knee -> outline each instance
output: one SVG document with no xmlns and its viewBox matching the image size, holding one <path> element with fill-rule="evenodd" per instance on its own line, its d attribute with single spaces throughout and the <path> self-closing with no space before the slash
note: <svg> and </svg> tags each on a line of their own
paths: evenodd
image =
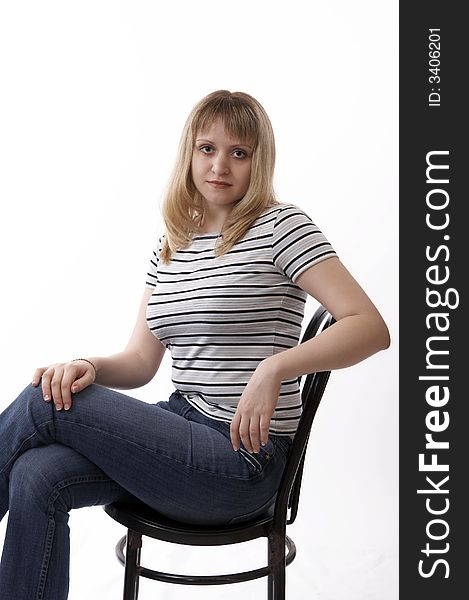
<svg viewBox="0 0 469 600">
<path fill-rule="evenodd" d="M 25 399 L 30 400 L 43 399 L 42 389 L 41 385 L 35 386 L 31 385 L 33 384 L 28 384 L 21 393 L 20 396 L 23 396 Z"/>
<path fill-rule="evenodd" d="M 49 403 L 45 402 L 43 398 L 42 389 L 40 385 L 36 387 L 31 384 L 28 384 L 19 395 L 16 400 L 16 402 L 22 405 L 26 404 L 28 412 L 34 407 L 40 408 L 47 407 Z"/>
<path fill-rule="evenodd" d="M 5 412 L 6 423 L 11 422 L 14 427 L 13 431 L 19 432 L 21 427 L 26 427 L 26 433 L 22 432 L 25 438 L 28 438 L 28 432 L 37 431 L 39 443 L 48 444 L 54 440 L 54 431 L 53 427 L 54 417 L 53 411 L 49 403 L 44 401 L 41 388 L 37 388 L 29 384 L 7 408 Z M 25 448 L 30 444 L 25 443 Z M 30 445 L 37 445 L 36 443 Z"/>
</svg>

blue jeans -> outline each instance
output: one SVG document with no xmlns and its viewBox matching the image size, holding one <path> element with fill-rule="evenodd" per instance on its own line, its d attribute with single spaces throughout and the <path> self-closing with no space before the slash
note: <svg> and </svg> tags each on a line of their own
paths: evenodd
<svg viewBox="0 0 469 600">
<path fill-rule="evenodd" d="M 58 411 L 43 400 L 41 387 L 27 386 L 14 402 L 0 415 L 0 521 L 8 510 L 8 520 L 0 570 L 0 598 L 7 600 L 65 600 L 68 594 L 69 580 L 69 546 L 68 513 L 73 508 L 105 504 L 119 500 L 131 501 L 137 498 L 171 518 L 197 524 L 234 523 L 257 515 L 273 504 L 291 444 L 289 437 L 271 435 L 267 444 L 256 454 L 249 454 L 243 446 L 235 453 L 230 442 L 229 424 L 207 417 L 195 409 L 176 390 L 167 401 L 150 404 L 94 383 L 75 395 L 71 409 Z"/>
</svg>

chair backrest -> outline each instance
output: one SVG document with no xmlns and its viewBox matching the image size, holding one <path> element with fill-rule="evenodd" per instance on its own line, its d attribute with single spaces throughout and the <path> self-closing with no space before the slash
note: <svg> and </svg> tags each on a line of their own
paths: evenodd
<svg viewBox="0 0 469 600">
<path fill-rule="evenodd" d="M 330 375 L 330 371 L 307 374 L 302 387 L 301 394 L 303 410 L 282 477 L 277 495 L 274 512 L 274 526 L 283 528 L 285 523 L 290 524 L 294 522 L 297 514 L 300 490 L 306 449 L 313 420 L 322 397 Z M 312 317 L 303 335 L 301 342 L 309 340 L 328 327 L 335 321 L 324 307 L 319 306 Z M 288 509 L 290 509 L 290 515 L 285 522 L 285 517 Z"/>
</svg>

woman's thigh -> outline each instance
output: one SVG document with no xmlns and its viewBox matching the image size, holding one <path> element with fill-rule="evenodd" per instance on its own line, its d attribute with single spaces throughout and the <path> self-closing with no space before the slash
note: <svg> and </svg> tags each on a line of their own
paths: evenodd
<svg viewBox="0 0 469 600">
<path fill-rule="evenodd" d="M 57 411 L 49 404 L 44 402 L 39 388 L 26 388 L 30 410 L 36 423 L 40 425 L 43 440 L 50 434 L 54 441 L 72 448 L 93 463 L 111 479 L 140 500 L 173 518 L 201 523 L 227 522 L 233 518 L 251 512 L 271 499 L 276 490 L 283 465 L 273 460 L 263 468 L 256 471 L 239 452 L 234 451 L 228 438 L 221 432 L 204 424 L 188 420 L 182 415 L 142 401 L 99 385 L 92 385 L 76 394 L 70 411 Z"/>
</svg>

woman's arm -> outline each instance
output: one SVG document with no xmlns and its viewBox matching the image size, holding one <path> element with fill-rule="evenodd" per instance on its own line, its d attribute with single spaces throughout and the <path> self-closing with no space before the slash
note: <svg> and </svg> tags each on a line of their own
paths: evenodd
<svg viewBox="0 0 469 600">
<path fill-rule="evenodd" d="M 302 273 L 296 281 L 297 285 L 311 295 L 331 313 L 336 322 L 317 336 L 292 348 L 280 352 L 261 361 L 249 381 L 242 394 L 232 421 L 230 430 L 232 443 L 235 450 L 239 449 L 241 439 L 248 451 L 258 452 L 260 443 L 266 443 L 271 419 L 277 403 L 282 381 L 315 372 L 326 371 L 347 367 L 357 363 L 377 352 L 388 347 L 390 343 L 389 332 L 379 312 L 363 290 L 336 256 L 312 266 Z"/>
<path fill-rule="evenodd" d="M 146 320 L 146 309 L 148 301 L 152 293 L 152 289 L 145 288 L 134 329 L 125 349 L 121 352 L 105 357 L 89 357 L 95 366 L 97 371 L 95 382 L 105 386 L 121 389 L 132 389 L 145 385 L 154 377 L 161 363 L 166 347 L 151 333 Z"/>
<path fill-rule="evenodd" d="M 354 365 L 375 353 L 388 347 L 390 343 L 389 331 L 380 314 L 369 298 L 338 258 L 334 257 L 323 261 L 303 272 L 296 280 L 296 284 L 312 296 L 330 312 L 336 322 L 315 338 L 272 356 L 263 361 L 281 381 L 310 373 L 338 369 Z"/>
<path fill-rule="evenodd" d="M 41 382 L 44 400 L 53 401 L 58 411 L 64 408 L 68 411 L 72 404 L 72 394 L 80 391 L 94 382 L 110 387 L 124 389 L 130 389 L 139 387 L 150 381 L 158 370 L 166 348 L 161 343 L 149 330 L 146 320 L 146 306 L 152 292 L 151 288 L 146 288 L 142 299 L 134 329 L 126 348 L 122 352 L 106 357 L 92 357 L 88 359 L 94 364 L 95 368 L 86 360 L 73 360 L 66 363 L 59 363 L 45 367 L 38 368 L 33 376 L 32 385 L 37 386 Z"/>
</svg>

